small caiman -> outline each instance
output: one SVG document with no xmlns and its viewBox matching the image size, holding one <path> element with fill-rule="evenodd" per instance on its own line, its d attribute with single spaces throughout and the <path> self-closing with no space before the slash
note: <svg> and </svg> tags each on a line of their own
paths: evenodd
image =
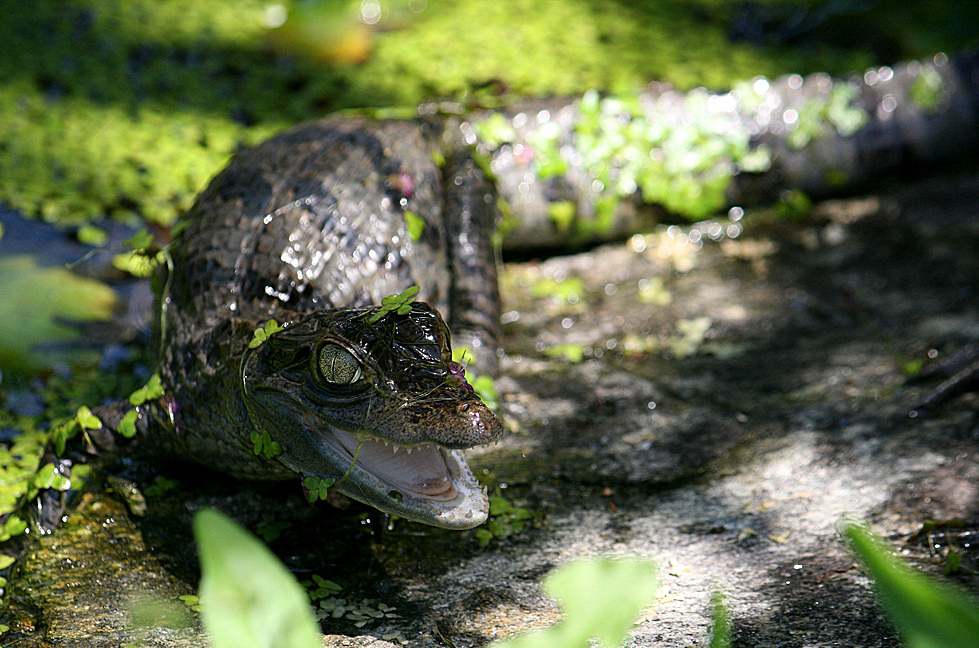
<svg viewBox="0 0 979 648">
<path fill-rule="evenodd" d="M 492 240 L 497 208 L 493 186 L 468 157 L 448 155 L 441 167 L 431 155 L 443 133 L 437 125 L 416 121 L 370 121 L 337 118 L 300 125 L 236 156 L 202 193 L 177 230 L 156 280 L 162 398 L 140 405 L 136 424 L 140 440 L 167 454 L 193 460 L 241 478 L 267 480 L 298 478 L 306 485 L 323 483 L 353 498 L 404 518 L 447 528 L 471 528 L 487 520 L 488 502 L 460 450 L 500 439 L 504 427 L 468 384 L 463 367 L 452 360 L 449 329 L 439 312 L 446 313 L 453 332 L 479 359 L 480 370 L 492 370 L 497 360 L 499 305 Z M 378 306 L 385 297 L 418 285 L 423 301 Z M 118 427 L 124 404 L 100 411 L 108 427 Z M 253 333 L 273 318 L 281 328 L 259 343 Z"/>
<path fill-rule="evenodd" d="M 503 426 L 472 391 L 461 368 L 451 360 L 449 331 L 477 355 L 480 370 L 494 371 L 499 343 L 499 301 L 492 241 L 498 220 L 497 193 L 518 221 L 506 239 L 530 247 L 598 239 L 617 236 L 647 224 L 638 201 L 625 196 L 607 230 L 556 223 L 548 205 L 573 202 L 580 222 L 595 220 L 593 194 L 630 171 L 598 181 L 588 173 L 581 105 L 552 102 L 507 113 L 510 134 L 489 146 L 479 139 L 474 119 L 422 113 L 415 119 L 389 121 L 338 117 L 300 125 L 236 156 L 205 190 L 181 223 L 157 280 L 160 369 L 164 396 L 139 406 L 138 432 L 165 451 L 247 479 L 301 479 L 305 485 L 325 483 L 353 498 L 409 519 L 450 528 L 472 528 L 487 519 L 487 499 L 463 459 L 461 449 L 498 440 Z M 793 187 L 817 194 L 836 183 L 853 183 L 910 165 L 923 165 L 973 149 L 979 132 L 979 59 L 975 55 L 877 68 L 844 83 L 821 76 L 753 82 L 750 92 L 695 97 L 690 102 L 669 88 L 653 87 L 637 99 L 641 114 L 605 114 L 617 120 L 639 119 L 651 130 L 687 125 L 697 116 L 719 120 L 769 155 L 765 173 L 737 173 L 731 161 L 718 157 L 708 171 L 730 174 L 727 199 L 739 202 Z M 564 156 L 564 172 L 545 178 L 533 173 L 545 145 Z M 424 302 L 391 310 L 377 303 L 414 285 Z M 272 318 L 284 328 L 254 347 L 254 332 Z M 807 111 L 820 117 L 804 139 L 791 137 Z M 110 428 L 118 425 L 124 406 L 101 411 Z M 649 155 L 669 155 L 666 144 Z M 559 127 L 543 134 L 550 119 Z M 472 149 L 486 156 L 477 165 Z"/>
</svg>

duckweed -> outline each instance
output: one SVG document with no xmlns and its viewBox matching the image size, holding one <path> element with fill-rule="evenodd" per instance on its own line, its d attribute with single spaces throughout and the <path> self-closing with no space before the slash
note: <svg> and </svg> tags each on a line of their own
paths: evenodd
<svg viewBox="0 0 979 648">
<path fill-rule="evenodd" d="M 415 300 L 419 290 L 419 286 L 413 286 L 408 288 L 400 293 L 389 295 L 383 298 L 381 305 L 367 320 L 369 324 L 373 324 L 379 321 L 388 314 L 394 312 L 401 315 L 409 313 L 413 308 L 412 304 Z"/>
<path fill-rule="evenodd" d="M 255 329 L 253 333 L 253 337 L 248 346 L 249 349 L 254 349 L 260 346 L 267 340 L 270 335 L 283 330 L 283 326 L 279 325 L 275 319 L 270 319 L 261 326 Z"/>
<path fill-rule="evenodd" d="M 326 500 L 329 492 L 329 488 L 335 484 L 337 480 L 333 478 L 319 478 L 312 476 L 308 476 L 303 479 L 302 483 L 303 489 L 307 499 L 310 503 L 314 503 L 318 500 Z"/>
<path fill-rule="evenodd" d="M 478 528 L 474 532 L 480 547 L 485 547 L 494 539 L 501 540 L 522 532 L 528 522 L 541 516 L 525 508 L 516 506 L 512 502 L 501 495 L 498 494 L 490 498 L 490 519 L 484 527 Z"/>
<path fill-rule="evenodd" d="M 734 42 L 729 37 L 737 12 L 704 0 L 691 3 L 644 2 L 623 4 L 612 0 L 430 0 L 420 13 L 405 9 L 406 2 L 383 1 L 377 25 L 346 21 L 359 40 L 364 62 L 320 65 L 271 38 L 267 1 L 255 0 L 41 0 L 10 4 L 0 16 L 0 42 L 5 43 L 0 72 L 0 199 L 20 210 L 62 222 L 82 222 L 104 214 L 171 223 L 238 146 L 251 144 L 286 126 L 341 108 L 415 105 L 433 97 L 486 103 L 496 101 L 501 90 L 511 95 L 570 96 L 591 88 L 622 93 L 656 78 L 686 89 L 701 85 L 720 89 L 738 78 L 825 69 L 833 74 L 862 68 L 875 62 L 867 50 L 822 45 L 818 50 Z M 885 7 L 887 28 L 908 50 L 901 56 L 920 56 L 942 48 L 959 49 L 962 34 L 972 34 L 955 4 L 935 1 L 924 13 L 912 7 Z M 880 29 L 881 16 L 854 16 Z M 937 27 L 955 23 L 957 32 Z"/>
</svg>

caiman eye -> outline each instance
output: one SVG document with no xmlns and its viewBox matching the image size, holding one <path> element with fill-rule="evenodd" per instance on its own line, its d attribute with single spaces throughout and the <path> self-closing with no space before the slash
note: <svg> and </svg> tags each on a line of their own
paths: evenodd
<svg viewBox="0 0 979 648">
<path fill-rule="evenodd" d="M 359 363 L 354 356 L 338 344 L 326 344 L 320 349 L 318 362 L 320 374 L 324 380 L 331 383 L 343 385 L 350 385 L 361 379 L 362 373 Z"/>
</svg>

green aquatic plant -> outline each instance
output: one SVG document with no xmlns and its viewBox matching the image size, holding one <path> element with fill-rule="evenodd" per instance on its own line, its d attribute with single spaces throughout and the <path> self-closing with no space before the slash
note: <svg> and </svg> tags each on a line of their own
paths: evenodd
<svg viewBox="0 0 979 648">
<path fill-rule="evenodd" d="M 270 3 L 259 0 L 41 0 L 8 4 L 0 16 L 0 41 L 5 45 L 0 70 L 0 200 L 24 212 L 57 221 L 81 223 L 108 213 L 122 219 L 172 223 L 239 145 L 248 145 L 299 121 L 342 108 L 413 106 L 437 96 L 470 103 L 500 102 L 494 88 L 504 88 L 509 96 L 572 96 L 590 88 L 620 93 L 655 79 L 672 83 L 682 90 L 700 86 L 723 89 L 739 78 L 817 70 L 840 73 L 874 64 L 870 46 L 799 48 L 783 45 L 759 47 L 730 39 L 732 12 L 715 2 L 622 4 L 613 0 L 510 0 L 430 0 L 426 3 L 382 2 L 379 29 L 369 29 L 356 18 L 350 28 L 365 35 L 365 62 L 323 66 L 275 42 L 273 14 L 294 3 Z M 971 33 L 954 3 L 935 0 L 924 13 L 911 4 L 883 8 L 889 33 L 912 56 L 959 49 Z M 325 3 L 357 16 L 361 3 Z M 881 16 L 870 12 L 853 18 L 881 25 Z M 935 96 L 925 80 L 921 97 Z M 507 47 L 498 46 L 505 33 Z"/>
<path fill-rule="evenodd" d="M 249 349 L 254 349 L 258 347 L 266 341 L 270 335 L 283 330 L 283 326 L 279 325 L 275 319 L 271 319 L 255 329 L 253 333 L 253 337 L 248 346 Z"/>
<path fill-rule="evenodd" d="M 314 476 L 308 476 L 303 479 L 302 485 L 307 499 L 310 503 L 314 503 L 318 500 L 326 500 L 329 492 L 329 488 L 335 484 L 337 480 L 331 477 L 327 478 L 318 478 Z"/>
<path fill-rule="evenodd" d="M 122 418 L 116 432 L 127 438 L 132 438 L 136 433 L 136 423 L 139 413 L 137 408 L 150 401 L 160 399 L 164 394 L 160 373 L 154 373 L 143 387 L 133 391 L 128 397 L 128 401 L 132 407 Z"/>
<path fill-rule="evenodd" d="M 419 290 L 419 286 L 412 286 L 401 292 L 384 297 L 381 305 L 367 320 L 369 324 L 375 324 L 390 313 L 395 312 L 401 315 L 409 313 L 412 309 L 412 305 Z"/>
<path fill-rule="evenodd" d="M 480 547 L 485 547 L 494 539 L 501 540 L 522 532 L 526 524 L 535 518 L 535 513 L 525 508 L 516 506 L 512 502 L 501 495 L 498 494 L 490 498 L 490 508 L 489 512 L 490 518 L 486 525 L 476 530 L 475 534 Z"/>
<path fill-rule="evenodd" d="M 282 449 L 280 444 L 272 439 L 270 434 L 266 429 L 258 430 L 251 430 L 250 439 L 253 444 L 253 453 L 257 456 L 273 459 L 282 453 Z"/>
</svg>

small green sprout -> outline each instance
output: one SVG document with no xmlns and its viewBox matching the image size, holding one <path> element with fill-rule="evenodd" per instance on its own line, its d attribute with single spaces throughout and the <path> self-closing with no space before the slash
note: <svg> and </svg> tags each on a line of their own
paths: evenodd
<svg viewBox="0 0 979 648">
<path fill-rule="evenodd" d="M 156 372 L 150 378 L 147 384 L 133 392 L 128 399 L 131 405 L 137 407 L 149 401 L 158 399 L 162 397 L 164 393 L 160 375 Z"/>
<path fill-rule="evenodd" d="M 267 340 L 269 336 L 279 331 L 283 330 L 284 327 L 280 326 L 275 319 L 269 319 L 263 326 L 256 328 L 253 335 L 253 339 L 249 342 L 248 349 L 255 349 Z"/>
<path fill-rule="evenodd" d="M 250 436 L 254 446 L 253 451 L 256 456 L 263 456 L 269 460 L 281 454 L 282 450 L 281 446 L 273 440 L 267 430 L 258 431 L 253 429 Z"/>
<path fill-rule="evenodd" d="M 314 503 L 318 500 L 326 500 L 328 495 L 329 489 L 335 484 L 337 480 L 333 478 L 318 478 L 314 476 L 309 476 L 304 478 L 302 483 L 307 499 L 310 503 Z"/>
<path fill-rule="evenodd" d="M 712 618 L 711 639 L 710 648 L 730 648 L 731 644 L 731 616 L 729 607 L 726 600 L 725 594 L 719 590 L 715 590 L 712 594 L 711 598 Z"/>
<path fill-rule="evenodd" d="M 379 321 L 389 313 L 394 312 L 401 315 L 409 313 L 412 309 L 412 304 L 419 289 L 419 286 L 412 286 L 400 293 L 387 296 L 382 299 L 382 304 L 378 310 L 368 319 L 368 324 L 373 324 Z"/>
<path fill-rule="evenodd" d="M 130 438 L 134 437 L 137 431 L 136 428 L 136 421 L 138 417 L 138 412 L 136 409 L 132 409 L 125 414 L 116 431 L 125 438 Z"/>
</svg>

